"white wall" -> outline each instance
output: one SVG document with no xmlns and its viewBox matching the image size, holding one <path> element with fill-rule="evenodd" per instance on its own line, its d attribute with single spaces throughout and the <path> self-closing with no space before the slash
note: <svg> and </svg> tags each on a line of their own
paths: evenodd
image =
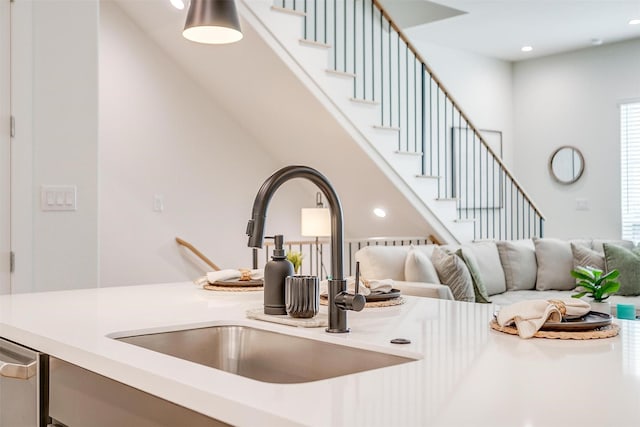
<svg viewBox="0 0 640 427">
<path fill-rule="evenodd" d="M 12 7 L 12 111 L 16 118 L 16 136 L 13 141 L 12 160 L 12 247 L 16 254 L 16 271 L 12 278 L 12 292 L 18 292 L 93 287 L 97 286 L 97 77 L 98 0 L 75 1 L 63 0 L 47 1 L 15 2 Z M 40 204 L 40 189 L 42 185 L 77 185 L 77 210 L 68 212 L 42 212 Z"/>
<path fill-rule="evenodd" d="M 112 2 L 101 2 L 100 78 L 100 257 L 102 286 L 191 280 L 203 274 L 205 269 L 175 243 L 174 238 L 179 236 L 191 242 L 221 268 L 250 267 L 251 251 L 247 246 L 245 231 L 254 197 L 263 181 L 282 165 L 272 159 L 239 124 L 205 91 L 180 68 Z M 304 184 L 293 182 L 284 185 L 274 198 L 268 213 L 267 234 L 278 232 L 290 239 L 299 238 L 299 207 L 313 205 L 314 193 Z M 165 209 L 162 213 L 154 212 L 152 200 L 155 194 L 164 196 Z"/>
<path fill-rule="evenodd" d="M 9 126 L 10 118 L 10 0 L 0 0 L 0 7 L 0 157 L 1 161 L 0 168 L 0 294 L 9 293 L 10 289 L 9 257 L 10 247 L 10 134 Z"/>
<path fill-rule="evenodd" d="M 545 235 L 561 237 L 588 237 L 619 238 L 621 234 L 620 183 L 619 116 L 618 103 L 626 99 L 640 97 L 640 39 L 515 63 L 514 69 L 515 125 L 516 129 L 515 166 L 518 178 L 546 216 Z M 572 145 L 581 150 L 585 158 L 586 168 L 582 178 L 575 184 L 566 186 L 555 183 L 548 173 L 549 156 L 561 145 Z M 576 211 L 576 199 L 586 199 L 589 204 L 589 211 Z"/>
<path fill-rule="evenodd" d="M 510 62 L 487 57 L 469 52 L 445 47 L 413 37 L 410 29 L 405 32 L 430 67 L 475 126 L 481 129 L 503 131 L 503 159 L 508 167 L 511 168 L 513 157 L 513 125 L 514 121 L 512 87 L 512 66 Z"/>
</svg>

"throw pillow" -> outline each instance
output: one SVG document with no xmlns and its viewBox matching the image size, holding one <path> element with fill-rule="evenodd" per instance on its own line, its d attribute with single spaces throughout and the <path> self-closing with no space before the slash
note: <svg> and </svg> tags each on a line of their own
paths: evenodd
<svg viewBox="0 0 640 427">
<path fill-rule="evenodd" d="M 592 242 L 592 248 L 598 252 L 604 254 L 604 243 L 612 244 L 623 247 L 630 250 L 634 248 L 635 246 L 633 241 L 625 240 L 614 240 L 594 239 Z"/>
<path fill-rule="evenodd" d="M 435 247 L 432 256 L 432 261 L 437 272 L 441 283 L 447 285 L 451 290 L 455 300 L 471 302 L 475 302 L 473 286 L 470 274 L 463 260 L 456 255 L 447 253 L 438 247 Z"/>
<path fill-rule="evenodd" d="M 536 288 L 537 266 L 535 251 L 531 240 L 520 240 L 516 241 L 498 241 L 496 243 L 504 273 L 507 291 L 524 290 L 532 290 Z"/>
<path fill-rule="evenodd" d="M 618 280 L 620 283 L 620 288 L 617 294 L 629 296 L 634 295 L 640 295 L 640 247 L 630 250 L 623 247 L 612 244 L 604 243 L 604 252 L 606 271 L 610 271 L 616 268 L 620 273 Z"/>
<path fill-rule="evenodd" d="M 426 253 L 416 248 L 412 245 L 405 260 L 405 269 L 404 273 L 406 281 L 413 282 L 423 282 L 436 284 L 440 284 L 440 282 L 435 268 Z"/>
<path fill-rule="evenodd" d="M 360 272 L 362 277 L 366 279 L 388 279 L 404 281 L 404 261 L 409 250 L 408 246 L 367 246 L 362 248 L 355 253 L 355 260 L 360 263 Z"/>
<path fill-rule="evenodd" d="M 463 245 L 461 249 L 465 259 L 474 259 L 477 268 L 477 272 L 485 286 L 488 296 L 499 294 L 506 291 L 506 285 L 504 273 L 495 241 L 482 241 Z"/>
<path fill-rule="evenodd" d="M 573 267 L 574 269 L 579 266 L 586 267 L 593 267 L 605 271 L 605 264 L 604 255 L 595 250 L 572 243 L 570 244 L 573 258 Z"/>
<path fill-rule="evenodd" d="M 480 303 L 490 303 L 489 296 L 481 274 L 480 269 L 474 256 L 470 251 L 465 251 L 461 248 L 455 253 L 463 259 L 469 271 L 472 280 L 475 298 L 475 302 Z"/>
<path fill-rule="evenodd" d="M 546 290 L 573 290 L 575 287 L 575 280 L 570 273 L 573 268 L 573 257 L 570 244 L 568 241 L 550 238 L 534 238 L 535 251 L 537 263 L 537 276 L 536 289 L 541 291 Z M 575 243 L 577 246 L 581 243 Z"/>
</svg>

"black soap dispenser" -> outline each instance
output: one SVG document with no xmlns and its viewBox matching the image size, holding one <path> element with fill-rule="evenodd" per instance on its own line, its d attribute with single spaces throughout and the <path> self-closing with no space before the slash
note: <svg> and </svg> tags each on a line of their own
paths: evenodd
<svg viewBox="0 0 640 427">
<path fill-rule="evenodd" d="M 283 246 L 284 239 L 282 234 L 273 236 L 275 247 L 271 260 L 265 265 L 264 272 L 264 313 L 270 315 L 286 315 L 285 296 L 285 278 L 294 274 L 293 264 L 286 258 Z"/>
</svg>

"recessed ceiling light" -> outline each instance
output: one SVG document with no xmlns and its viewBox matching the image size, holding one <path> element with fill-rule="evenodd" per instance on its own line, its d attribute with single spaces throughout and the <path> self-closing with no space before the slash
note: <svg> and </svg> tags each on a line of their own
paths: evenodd
<svg viewBox="0 0 640 427">
<path fill-rule="evenodd" d="M 522 52 L 529 52 L 533 50 L 533 47 L 531 46 L 523 46 L 521 49 Z"/>
<path fill-rule="evenodd" d="M 382 218 L 386 217 L 386 211 L 381 208 L 375 208 L 373 211 L 374 214 L 378 217 Z"/>
<path fill-rule="evenodd" d="M 183 10 L 185 6 L 184 1 L 182 0 L 170 0 L 170 2 L 176 9 Z"/>
<path fill-rule="evenodd" d="M 640 25 L 640 19 L 634 19 L 630 20 L 628 24 L 631 25 Z"/>
</svg>

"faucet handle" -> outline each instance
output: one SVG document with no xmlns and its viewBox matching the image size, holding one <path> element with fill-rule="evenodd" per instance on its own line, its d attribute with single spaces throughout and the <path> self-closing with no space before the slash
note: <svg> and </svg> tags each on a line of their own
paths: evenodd
<svg viewBox="0 0 640 427">
<path fill-rule="evenodd" d="M 356 262 L 355 277 L 355 288 L 354 292 L 355 294 L 359 294 L 359 288 L 360 276 L 360 272 L 359 261 Z"/>
</svg>

